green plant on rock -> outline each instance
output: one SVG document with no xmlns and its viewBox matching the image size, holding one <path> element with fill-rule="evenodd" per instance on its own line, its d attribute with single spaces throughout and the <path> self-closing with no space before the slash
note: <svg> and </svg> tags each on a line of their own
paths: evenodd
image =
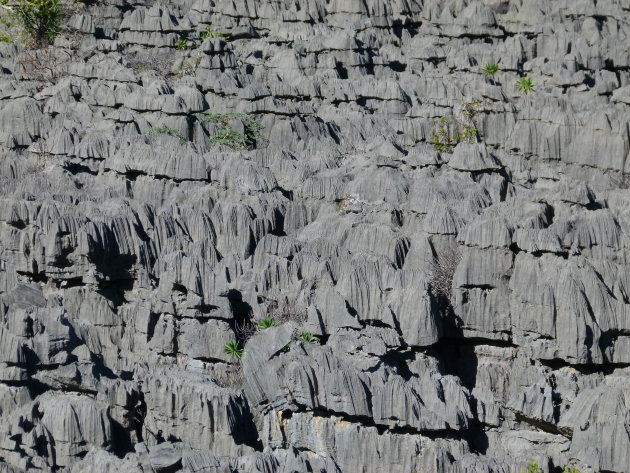
<svg viewBox="0 0 630 473">
<path fill-rule="evenodd" d="M 185 39 L 180 39 L 177 44 L 176 47 L 177 50 L 186 50 L 188 47 L 188 41 Z"/>
<path fill-rule="evenodd" d="M 450 134 L 450 128 L 451 120 L 446 117 L 442 117 L 436 121 L 433 132 L 431 143 L 434 148 L 435 149 L 440 152 L 452 152 L 454 148 L 458 143 L 457 137 Z"/>
<path fill-rule="evenodd" d="M 458 137 L 460 142 L 473 143 L 477 143 L 478 131 L 476 127 L 472 126 L 465 125 L 462 130 L 462 131 Z"/>
<path fill-rule="evenodd" d="M 0 4 L 6 10 L 7 10 L 18 26 L 22 29 L 28 43 L 36 47 L 42 47 L 48 44 L 52 44 L 57 36 L 61 31 L 61 22 L 63 18 L 63 12 L 61 6 L 61 0 L 17 0 L 10 6 L 8 1 L 3 0 Z M 2 22 L 7 25 L 7 19 Z"/>
<path fill-rule="evenodd" d="M 296 339 L 296 341 L 300 341 L 305 343 L 318 344 L 319 344 L 320 341 L 319 337 L 315 336 L 313 333 L 309 332 L 302 332 Z"/>
<path fill-rule="evenodd" d="M 214 39 L 214 38 L 218 38 L 222 39 L 226 42 L 230 40 L 230 36 L 222 32 L 213 32 L 213 30 L 209 28 L 201 32 L 200 37 L 200 38 L 202 42 L 209 38 Z"/>
<path fill-rule="evenodd" d="M 540 466 L 532 459 L 531 458 L 528 468 L 521 471 L 523 472 L 520 473 L 544 473 L 544 472 Z"/>
<path fill-rule="evenodd" d="M 4 31 L 8 31 L 13 28 L 12 17 L 12 10 L 7 5 L 9 0 L 0 0 L 0 26 Z M 4 34 L 0 34 L 0 43 L 12 43 L 15 41 L 11 37 Z"/>
<path fill-rule="evenodd" d="M 437 151 L 442 152 L 451 153 L 456 145 L 463 142 L 468 143 L 477 143 L 479 138 L 479 131 L 476 126 L 474 120 L 475 111 L 482 102 L 465 102 L 462 108 L 461 115 L 457 117 L 457 124 L 458 132 L 455 134 L 451 134 L 453 119 L 446 117 L 440 117 L 435 123 L 431 141 L 430 142 Z"/>
<path fill-rule="evenodd" d="M 8 0 L 0 0 L 0 26 L 3 30 L 7 31 L 11 29 L 14 25 L 10 20 L 11 15 L 10 14 L 13 11 L 7 6 Z M 4 34 L 0 34 L 0 42 L 9 43 L 14 43 L 13 38 Z M 9 14 L 7 18 L 3 16 L 3 12 L 5 14 Z"/>
<path fill-rule="evenodd" d="M 486 63 L 484 67 L 481 68 L 481 71 L 484 76 L 488 78 L 493 78 L 498 71 L 499 71 L 499 67 L 498 64 L 494 63 Z"/>
<path fill-rule="evenodd" d="M 516 85 L 519 91 L 525 94 L 530 94 L 534 92 L 535 85 L 534 84 L 532 80 L 532 79 L 525 77 L 520 77 L 517 81 Z"/>
<path fill-rule="evenodd" d="M 224 345 L 224 350 L 230 359 L 237 359 L 237 360 L 241 359 L 244 354 L 244 349 L 241 345 L 239 341 L 235 340 L 231 340 Z"/>
<path fill-rule="evenodd" d="M 184 144 L 187 140 L 182 133 L 174 129 L 167 127 L 159 127 L 151 130 L 151 133 L 158 134 L 165 134 L 179 138 L 180 142 L 180 143 Z"/>
<path fill-rule="evenodd" d="M 203 120 L 215 123 L 219 129 L 218 133 L 210 138 L 211 143 L 227 146 L 233 150 L 243 150 L 254 149 L 259 141 L 263 139 L 263 135 L 259 132 L 263 127 L 255 116 L 249 114 L 235 113 L 227 114 L 201 114 L 196 116 Z M 236 131 L 233 127 L 236 121 L 241 122 L 243 128 L 242 132 Z"/>
<path fill-rule="evenodd" d="M 458 137 L 458 142 L 477 143 L 479 132 L 474 122 L 474 117 L 476 109 L 481 105 L 481 102 L 478 101 L 474 102 L 465 102 L 461 113 L 460 127 L 461 131 Z"/>
<path fill-rule="evenodd" d="M 257 331 L 262 331 L 275 326 L 279 326 L 280 324 L 272 317 L 266 317 L 259 322 L 257 326 Z"/>
</svg>

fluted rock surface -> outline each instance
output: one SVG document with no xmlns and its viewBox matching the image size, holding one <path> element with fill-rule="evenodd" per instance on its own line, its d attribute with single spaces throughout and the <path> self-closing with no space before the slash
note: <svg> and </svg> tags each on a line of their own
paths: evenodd
<svg viewBox="0 0 630 473">
<path fill-rule="evenodd" d="M 630 52 L 630 3 L 626 0 L 104 0 L 71 4 L 54 46 L 34 50 L 0 41 L 0 472 L 189 473 L 389 472 L 520 473 L 533 458 L 546 473 L 572 462 L 583 472 L 630 472 Z M 235 339 L 245 348 L 238 362 L 223 347 Z M 533 80 L 532 94 L 516 87 L 520 76 Z M 498 72 L 485 78 L 481 67 L 497 63 Z M 264 318 L 274 318 L 274 327 L 255 329 Z"/>
</svg>

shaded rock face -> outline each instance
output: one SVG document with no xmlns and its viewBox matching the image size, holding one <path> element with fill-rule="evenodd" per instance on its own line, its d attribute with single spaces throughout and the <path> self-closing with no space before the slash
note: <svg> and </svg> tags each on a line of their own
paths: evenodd
<svg viewBox="0 0 630 473">
<path fill-rule="evenodd" d="M 533 459 L 548 473 L 574 461 L 581 471 L 626 472 L 630 470 L 630 135 L 630 4 L 623 0 L 452 0 L 143 1 L 105 0 L 75 4 L 54 47 L 34 52 L 0 41 L 0 471 L 208 473 L 221 472 L 396 472 L 519 473 Z M 245 347 L 238 364 L 223 349 L 233 339 Z M 535 89 L 529 95 L 516 87 L 518 77 L 531 78 Z M 277 325 L 257 332 L 255 325 L 270 316 Z M 481 67 L 498 64 L 495 75 L 484 78 Z"/>
</svg>

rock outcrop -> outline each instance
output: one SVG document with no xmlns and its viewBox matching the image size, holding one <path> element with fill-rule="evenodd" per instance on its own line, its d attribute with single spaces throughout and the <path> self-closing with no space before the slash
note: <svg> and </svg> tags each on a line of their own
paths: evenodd
<svg viewBox="0 0 630 473">
<path fill-rule="evenodd" d="M 546 472 L 557 472 L 572 461 L 581 472 L 630 472 L 630 3 L 625 0 L 147 0 L 74 1 L 53 46 L 32 50 L 18 42 L 0 42 L 0 472 L 189 473 L 390 472 L 519 473 L 533 460 Z M 239 360 L 225 350 L 232 340 L 245 350 Z M 532 80 L 532 93 L 516 87 L 521 76 Z M 272 328 L 255 328 L 265 318 L 274 318 Z M 499 70 L 484 75 L 481 68 L 494 63 Z"/>
</svg>

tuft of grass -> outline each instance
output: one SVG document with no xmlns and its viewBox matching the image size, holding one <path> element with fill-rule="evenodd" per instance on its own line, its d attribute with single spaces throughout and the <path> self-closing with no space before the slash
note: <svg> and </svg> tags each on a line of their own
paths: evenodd
<svg viewBox="0 0 630 473">
<path fill-rule="evenodd" d="M 158 134 L 165 134 L 179 138 L 181 144 L 185 143 L 187 140 L 182 133 L 174 129 L 167 127 L 159 127 L 151 130 L 151 133 Z"/>
<path fill-rule="evenodd" d="M 498 64 L 494 63 L 486 63 L 486 64 L 481 70 L 482 74 L 486 77 L 491 78 L 499 71 L 499 67 Z"/>
<path fill-rule="evenodd" d="M 320 338 L 308 331 L 304 331 L 294 338 L 294 341 L 299 342 L 314 344 L 320 344 Z M 281 351 L 285 352 L 289 352 L 291 348 L 291 343 L 289 343 L 282 347 Z"/>
<path fill-rule="evenodd" d="M 266 317 L 259 322 L 257 326 L 257 331 L 262 331 L 275 326 L 279 326 L 280 324 L 271 317 Z"/>
<path fill-rule="evenodd" d="M 185 39 L 180 39 L 177 44 L 176 47 L 177 50 L 186 50 L 188 47 L 188 41 Z"/>
<path fill-rule="evenodd" d="M 223 145 L 235 150 L 242 150 L 255 149 L 258 142 L 264 138 L 260 131 L 263 127 L 258 121 L 256 117 L 250 114 L 234 113 L 228 114 L 198 114 L 197 117 L 202 120 L 212 122 L 218 125 L 220 131 L 209 139 L 211 143 Z M 235 131 L 232 125 L 234 121 L 239 121 L 243 124 L 244 132 L 242 133 Z"/>
<path fill-rule="evenodd" d="M 228 41 L 230 41 L 230 36 L 222 32 L 213 32 L 213 30 L 209 28 L 201 32 L 200 37 L 200 38 L 202 42 L 209 38 L 218 38 L 222 39 L 227 42 Z"/>
<path fill-rule="evenodd" d="M 234 359 L 240 360 L 244 354 L 244 349 L 241 345 L 239 341 L 235 340 L 231 340 L 224 345 L 224 350 L 225 352 L 231 360 Z"/>
<path fill-rule="evenodd" d="M 535 86 L 531 78 L 526 77 L 521 77 L 517 80 L 516 84 L 519 91 L 525 94 L 530 94 L 534 92 L 534 90 Z"/>
<path fill-rule="evenodd" d="M 296 341 L 300 341 L 305 343 L 318 344 L 320 343 L 319 337 L 315 336 L 313 333 L 309 332 L 302 332 L 296 339 Z"/>
</svg>

